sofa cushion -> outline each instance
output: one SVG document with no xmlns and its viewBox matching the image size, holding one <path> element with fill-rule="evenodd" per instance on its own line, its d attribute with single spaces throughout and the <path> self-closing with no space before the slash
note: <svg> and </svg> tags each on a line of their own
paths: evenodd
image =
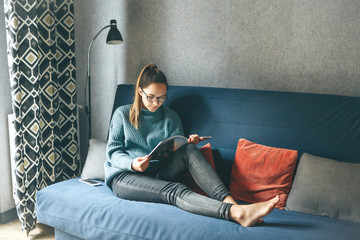
<svg viewBox="0 0 360 240">
<path fill-rule="evenodd" d="M 88 178 L 100 180 L 104 181 L 105 174 L 104 171 L 104 164 L 106 160 L 106 150 L 107 142 L 105 141 L 100 140 L 96 139 L 90 139 L 89 144 L 88 154 L 86 158 L 85 164 L 81 175 L 82 178 Z"/>
<path fill-rule="evenodd" d="M 287 210 L 326 216 L 339 219 L 360 222 L 360 209 L 359 205 L 360 199 L 360 164 L 356 163 L 347 163 L 316 156 L 304 152 L 301 158 L 299 164 L 292 189 L 289 195 L 286 208 Z"/>
<path fill-rule="evenodd" d="M 297 160 L 298 155 L 297 151 L 293 150 L 271 147 L 255 143 L 244 139 L 239 139 L 230 179 L 230 192 L 236 199 L 252 203 L 260 202 L 268 200 L 279 194 L 280 200 L 276 206 L 277 208 L 284 209 L 288 194 L 291 188 L 293 175 Z"/>
<path fill-rule="evenodd" d="M 207 196 L 207 195 L 196 183 L 191 175 L 189 171 L 187 171 L 185 175 L 185 176 L 178 180 L 180 182 L 184 184 L 194 191 L 200 194 Z M 203 146 L 199 149 L 200 151 L 204 156 L 212 167 L 215 169 L 215 164 L 212 153 L 211 144 L 209 143 Z"/>
</svg>

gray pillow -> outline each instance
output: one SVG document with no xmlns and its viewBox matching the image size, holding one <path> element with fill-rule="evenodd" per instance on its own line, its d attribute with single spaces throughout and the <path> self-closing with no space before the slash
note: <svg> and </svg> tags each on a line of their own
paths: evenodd
<svg viewBox="0 0 360 240">
<path fill-rule="evenodd" d="M 100 180 L 104 181 L 105 176 L 104 169 L 104 164 L 106 160 L 106 150 L 107 142 L 101 140 L 95 139 L 90 139 L 88 152 L 83 170 L 81 176 L 83 178 L 88 178 Z"/>
<path fill-rule="evenodd" d="M 343 220 L 347 220 L 355 222 L 360 222 L 360 163 L 347 163 L 325 158 L 319 157 L 304 153 L 300 159 L 294 182 L 287 201 L 286 210 L 326 216 Z"/>
</svg>

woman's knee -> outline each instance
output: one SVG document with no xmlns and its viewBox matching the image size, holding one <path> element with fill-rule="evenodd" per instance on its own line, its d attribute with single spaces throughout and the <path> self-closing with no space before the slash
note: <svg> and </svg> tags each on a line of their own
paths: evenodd
<svg viewBox="0 0 360 240">
<path fill-rule="evenodd" d="M 198 152 L 199 151 L 197 147 L 193 144 L 187 144 L 185 145 L 180 149 L 179 148 L 180 152 L 180 153 L 183 157 L 187 157 L 187 158 L 191 156 L 193 156 L 194 152 Z"/>
<path fill-rule="evenodd" d="M 185 147 L 187 151 L 196 151 L 199 149 L 193 144 L 186 144 Z"/>
</svg>

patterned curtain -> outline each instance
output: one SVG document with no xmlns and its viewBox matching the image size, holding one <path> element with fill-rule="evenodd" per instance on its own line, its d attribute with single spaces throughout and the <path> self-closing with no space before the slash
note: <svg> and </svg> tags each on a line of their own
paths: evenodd
<svg viewBox="0 0 360 240">
<path fill-rule="evenodd" d="M 74 32 L 74 9 L 73 0 L 6 0 L 4 5 L 6 18 L 7 48 L 16 136 L 15 142 L 16 148 L 15 160 L 16 170 L 16 180 L 14 192 L 14 197 L 19 218 L 22 223 L 22 228 L 28 232 L 36 227 L 36 191 L 57 182 L 72 178 L 79 175 L 78 141 L 76 112 L 77 112 L 76 98 Z"/>
</svg>

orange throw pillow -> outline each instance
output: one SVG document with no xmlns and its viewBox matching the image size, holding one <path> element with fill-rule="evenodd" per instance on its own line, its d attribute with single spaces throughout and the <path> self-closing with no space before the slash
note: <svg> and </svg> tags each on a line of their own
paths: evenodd
<svg viewBox="0 0 360 240">
<path fill-rule="evenodd" d="M 189 171 L 188 171 L 183 178 L 179 180 L 182 183 L 188 187 L 195 192 L 203 195 L 207 196 L 207 195 L 196 183 L 192 177 Z M 199 149 L 199 150 L 204 156 L 212 167 L 215 169 L 215 163 L 213 157 L 210 143 L 208 143 Z"/>
<path fill-rule="evenodd" d="M 295 150 L 284 149 L 265 146 L 244 139 L 240 139 L 237 148 L 235 158 L 232 169 L 230 183 L 230 191 L 234 198 L 240 200 L 252 203 L 261 202 L 268 200 L 279 194 L 280 199 L 276 207 L 280 209 L 284 209 L 292 184 L 293 176 L 298 156 L 298 152 Z"/>
</svg>

